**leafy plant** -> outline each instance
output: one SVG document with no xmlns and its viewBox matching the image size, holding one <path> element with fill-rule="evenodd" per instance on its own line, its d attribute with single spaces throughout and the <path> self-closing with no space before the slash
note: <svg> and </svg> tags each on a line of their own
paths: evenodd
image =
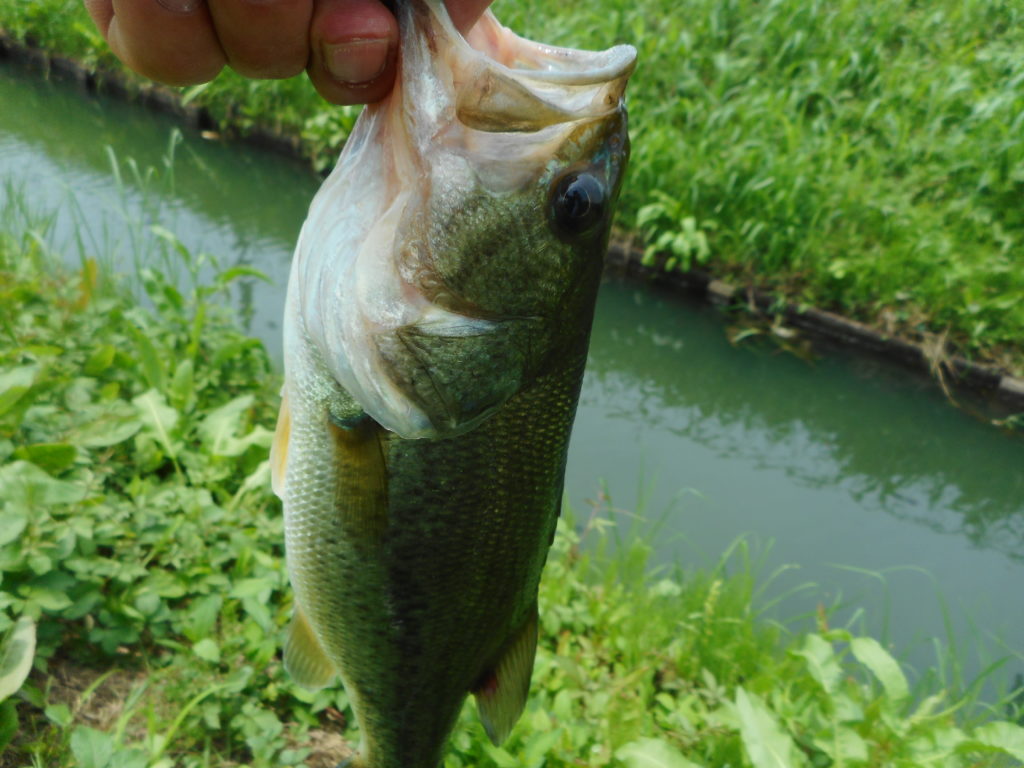
<svg viewBox="0 0 1024 768">
<path fill-rule="evenodd" d="M 34 622 L 28 616 L 23 616 L 12 625 L 0 644 L 0 751 L 9 744 L 18 728 L 18 720 L 15 702 L 9 698 L 21 688 L 32 666 L 36 639 Z"/>
<path fill-rule="evenodd" d="M 636 225 L 648 243 L 643 258 L 644 265 L 653 266 L 658 256 L 664 256 L 663 268 L 667 271 L 679 270 L 688 271 L 699 265 L 706 265 L 710 260 L 712 253 L 707 233 L 717 229 L 717 223 L 711 220 L 698 224 L 695 218 L 687 214 L 680 202 L 659 191 L 654 191 L 652 195 L 656 201 L 640 208 L 637 214 Z"/>
<path fill-rule="evenodd" d="M 313 693 L 294 687 L 278 659 L 279 641 L 290 612 L 279 505 L 270 494 L 266 457 L 279 383 L 260 344 L 239 334 L 214 293 L 249 273 L 223 273 L 209 283 L 197 281 L 200 260 L 162 233 L 183 266 L 177 282 L 156 270 L 139 276 L 146 306 L 88 259 L 75 274 L 57 266 L 39 233 L 0 241 L 0 630 L 38 626 L 34 670 L 19 691 L 16 734 L 12 698 L 0 704 L 0 734 L 11 740 L 0 764 L 129 768 L 335 764 L 357 738 L 347 698 L 338 685 Z M 897 661 L 876 641 L 821 622 L 816 632 L 794 634 L 760 616 L 773 577 L 760 575 L 748 544 L 739 540 L 710 572 L 648 569 L 649 547 L 641 537 L 617 542 L 598 511 L 581 530 L 567 511 L 554 542 L 541 591 L 542 632 L 530 701 L 508 744 L 491 746 L 468 702 L 445 759 L 446 766 L 685 768 L 693 766 L 886 765 L 1000 766 L 1021 756 L 1019 724 L 990 718 L 1005 702 L 978 709 L 977 688 L 955 695 L 927 675 L 912 688 Z M 25 672 L 25 654 L 12 668 Z"/>
</svg>

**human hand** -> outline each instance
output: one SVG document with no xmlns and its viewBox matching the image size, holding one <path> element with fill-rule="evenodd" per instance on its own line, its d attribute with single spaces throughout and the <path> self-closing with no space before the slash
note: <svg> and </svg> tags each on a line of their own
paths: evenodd
<svg viewBox="0 0 1024 768">
<path fill-rule="evenodd" d="M 129 67 L 152 79 L 179 87 L 211 81 L 226 64 L 249 78 L 286 78 L 306 70 L 319 93 L 328 101 L 339 104 L 369 103 L 383 98 L 393 85 L 398 34 L 396 19 L 379 0 L 83 0 L 88 11 L 115 54 Z M 492 0 L 445 0 L 453 21 L 462 32 L 468 30 Z"/>
</svg>

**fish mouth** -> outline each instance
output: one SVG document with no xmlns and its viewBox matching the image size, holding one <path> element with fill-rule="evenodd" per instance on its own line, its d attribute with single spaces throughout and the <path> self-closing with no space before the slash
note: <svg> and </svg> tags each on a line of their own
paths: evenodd
<svg viewBox="0 0 1024 768">
<path fill-rule="evenodd" d="M 554 46 L 533 41 L 521 37 L 499 23 L 492 12 L 488 9 L 465 38 L 468 45 L 517 77 L 528 78 L 537 82 L 567 86 L 581 86 L 607 83 L 627 79 L 635 68 L 636 50 L 632 45 L 618 45 L 603 51 L 591 51 Z"/>
<path fill-rule="evenodd" d="M 431 0 L 418 14 L 416 25 L 431 42 L 432 53 L 441 51 L 447 65 L 448 85 L 455 98 L 455 117 L 465 127 L 486 132 L 535 132 L 560 123 L 599 119 L 621 109 L 625 88 L 636 62 L 636 49 L 630 45 L 618 45 L 603 51 L 587 51 L 542 44 L 519 36 L 500 23 L 488 9 L 464 38 L 456 29 L 437 0 Z"/>
</svg>

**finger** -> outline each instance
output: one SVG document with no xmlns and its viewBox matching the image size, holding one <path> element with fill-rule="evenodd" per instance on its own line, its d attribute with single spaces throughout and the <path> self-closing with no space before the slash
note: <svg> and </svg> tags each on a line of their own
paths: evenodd
<svg viewBox="0 0 1024 768">
<path fill-rule="evenodd" d="M 339 104 L 368 103 L 382 99 L 390 90 L 394 79 L 398 34 L 397 23 L 393 15 L 377 0 L 316 0 L 310 29 L 311 51 L 309 77 L 320 94 L 328 101 Z"/>
<path fill-rule="evenodd" d="M 242 75 L 260 78 L 286 78 L 300 73 L 306 68 L 309 58 L 309 29 L 313 8 L 313 0 L 209 0 L 209 8 L 220 44 L 231 67 Z"/>
<path fill-rule="evenodd" d="M 464 34 L 468 32 L 491 3 L 493 0 L 446 0 L 446 4 L 450 17 L 458 30 Z"/>
<path fill-rule="evenodd" d="M 94 23 L 105 39 L 107 38 L 110 24 L 113 17 L 113 13 L 112 0 L 84 0 L 84 4 L 86 9 Z"/>
<path fill-rule="evenodd" d="M 225 56 L 214 32 L 212 21 L 206 6 L 201 0 L 112 0 L 112 14 L 107 30 L 107 39 L 112 51 L 130 67 L 141 74 L 169 85 L 188 85 L 206 82 L 214 78 L 225 63 Z"/>
</svg>

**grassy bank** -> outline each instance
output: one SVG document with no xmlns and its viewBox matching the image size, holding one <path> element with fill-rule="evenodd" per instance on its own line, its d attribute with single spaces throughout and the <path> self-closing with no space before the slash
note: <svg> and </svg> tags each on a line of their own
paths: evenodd
<svg viewBox="0 0 1024 768">
<path fill-rule="evenodd" d="M 884 0 L 848 0 L 841 2 L 723 0 L 570 0 L 555 6 L 535 0 L 501 0 L 496 9 L 513 28 L 553 43 L 598 47 L 625 40 L 639 46 L 641 64 L 630 90 L 634 155 L 619 225 L 649 248 L 649 259 L 667 269 L 706 268 L 719 275 L 772 290 L 794 301 L 838 311 L 891 332 L 1024 373 L 1024 265 L 1024 208 L 1024 7 L 1011 0 L 937 0 L 924 5 Z M 301 135 L 315 165 L 328 165 L 357 111 L 324 106 L 303 79 L 282 83 L 250 82 L 227 72 L 211 85 L 185 90 L 185 97 L 206 104 L 217 118 L 244 129 L 257 123 Z M 76 0 L 0 1 L 0 24 L 14 35 L 102 66 L 116 66 Z"/>
<path fill-rule="evenodd" d="M 335 765 L 355 738 L 348 701 L 339 687 L 311 694 L 291 685 L 279 661 L 280 640 L 290 613 L 279 504 L 269 493 L 266 456 L 279 384 L 259 343 L 242 335 L 209 297 L 236 276 L 228 272 L 210 288 L 190 283 L 192 256 L 177 250 L 185 288 L 175 287 L 162 270 L 138 275 L 147 309 L 91 260 L 70 272 L 47 250 L 45 234 L 29 229 L 0 236 L 0 633 L 8 633 L 0 658 L 0 701 L 29 670 L 26 639 L 37 637 L 31 673 L 19 692 L 0 702 L 0 767 L 103 768 Z M 880 643 L 818 619 L 816 631 L 795 634 L 759 617 L 767 583 L 740 543 L 711 572 L 648 571 L 648 547 L 639 540 L 612 557 L 580 544 L 580 529 L 565 524 L 555 542 L 541 591 L 542 635 L 530 703 L 508 744 L 492 748 L 469 705 L 454 736 L 445 767 L 694 766 L 1008 766 L 1024 759 L 1024 735 L 1013 700 L 984 703 L 976 686 L 962 684 L 935 668 L 911 680 Z"/>
</svg>

